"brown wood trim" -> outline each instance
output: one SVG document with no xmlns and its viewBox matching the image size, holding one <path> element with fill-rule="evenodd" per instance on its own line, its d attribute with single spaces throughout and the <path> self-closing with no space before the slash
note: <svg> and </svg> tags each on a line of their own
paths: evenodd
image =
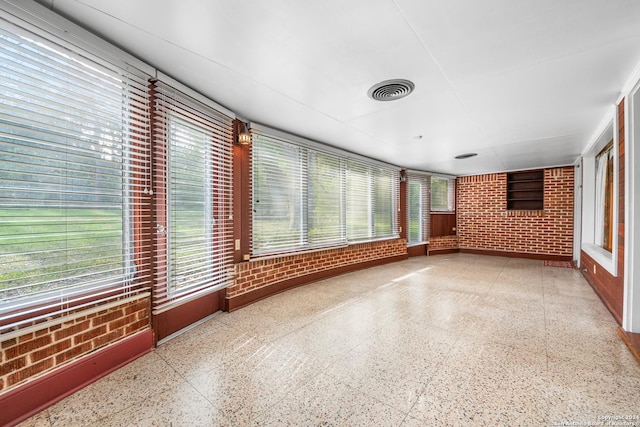
<svg viewBox="0 0 640 427">
<path fill-rule="evenodd" d="M 618 333 L 624 341 L 628 347 L 631 352 L 640 364 L 640 333 L 633 333 L 625 331 L 622 327 L 618 327 Z"/>
<path fill-rule="evenodd" d="M 430 237 L 434 237 L 455 236 L 457 228 L 456 219 L 457 217 L 456 212 L 448 212 L 432 211 L 430 214 Z"/>
<path fill-rule="evenodd" d="M 444 248 L 440 249 L 428 249 L 428 251 L 427 255 L 429 256 L 440 255 L 458 253 L 460 252 L 460 249 L 456 248 Z"/>
<path fill-rule="evenodd" d="M 247 260 L 244 255 L 250 255 L 251 231 L 251 189 L 250 185 L 251 177 L 251 145 L 246 146 L 240 145 L 234 143 L 233 150 L 233 207 L 234 229 L 234 245 L 239 241 L 239 246 L 234 247 L 234 262 L 239 263 Z M 239 130 L 240 120 L 234 118 L 233 125 L 233 140 L 236 141 Z"/>
<path fill-rule="evenodd" d="M 515 252 L 501 251 L 487 250 L 464 248 L 460 248 L 458 252 L 465 253 L 494 256 L 498 256 L 516 258 L 520 258 L 541 260 L 564 261 L 573 261 L 573 255 L 562 256 L 564 255 L 543 254 L 525 253 Z"/>
<path fill-rule="evenodd" d="M 242 190 L 241 192 L 242 184 L 242 161 L 243 153 L 242 147 L 234 144 L 233 149 L 233 219 L 234 259 L 234 263 L 238 263 L 242 261 L 241 243 L 242 241 Z M 237 132 L 235 122 L 237 118 L 234 122 L 234 141 L 236 137 L 235 134 Z"/>
<path fill-rule="evenodd" d="M 323 279 L 354 271 L 399 261 L 408 259 L 408 255 L 399 255 L 390 257 L 337 267 L 312 274 L 304 275 L 265 286 L 243 294 L 225 300 L 225 311 L 233 311 L 278 293 L 300 286 Z"/>
<path fill-rule="evenodd" d="M 427 254 L 427 245 L 425 244 L 418 244 L 420 245 L 408 246 L 407 249 L 407 253 L 409 257 L 422 256 L 426 256 Z"/>
<path fill-rule="evenodd" d="M 196 322 L 209 316 L 222 309 L 224 302 L 225 290 L 220 290 L 185 303 L 180 304 L 173 308 L 163 312 L 154 315 L 154 322 L 153 326 L 157 342 L 183 329 Z"/>
<path fill-rule="evenodd" d="M 0 399 L 0 425 L 7 426 L 15 425 L 28 418 L 123 366 L 151 351 L 154 344 L 152 329 L 148 329 L 105 347 L 16 388 L 4 393 Z"/>
</svg>

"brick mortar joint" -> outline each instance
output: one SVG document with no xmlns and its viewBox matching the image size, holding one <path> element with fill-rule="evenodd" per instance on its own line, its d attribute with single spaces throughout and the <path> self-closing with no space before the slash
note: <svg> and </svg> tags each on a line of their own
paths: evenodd
<svg viewBox="0 0 640 427">
<path fill-rule="evenodd" d="M 2 338 L 0 342 L 4 342 L 14 338 L 18 338 L 24 335 L 51 328 L 52 326 L 62 325 L 67 322 L 74 321 L 77 319 L 95 314 L 95 317 L 99 317 L 98 313 L 114 308 L 121 307 L 125 307 L 136 301 L 151 297 L 150 296 L 150 292 L 144 292 L 134 296 L 120 300 L 117 300 L 105 305 L 101 305 L 90 309 L 71 314 L 73 315 L 56 317 L 47 321 L 23 328 L 3 333 Z"/>
<path fill-rule="evenodd" d="M 320 262 L 313 266 L 312 273 L 329 270 L 333 268 L 347 266 L 369 261 L 394 257 L 395 256 L 406 255 L 406 246 L 398 244 L 399 245 L 384 245 L 388 247 L 398 246 L 393 250 L 385 250 L 383 254 L 376 253 L 377 247 L 372 247 L 363 254 L 363 251 L 359 251 L 356 258 L 346 257 L 338 263 L 333 264 L 328 268 L 323 268 Z M 230 297 L 235 297 L 259 289 L 275 285 L 294 277 L 298 277 L 300 275 L 294 270 L 282 272 L 277 281 L 267 281 L 266 277 L 270 274 L 277 272 L 280 267 L 278 264 L 272 264 L 272 268 L 267 272 L 261 272 L 265 276 L 249 281 L 244 281 L 238 284 L 235 284 L 228 288 Z"/>
</svg>

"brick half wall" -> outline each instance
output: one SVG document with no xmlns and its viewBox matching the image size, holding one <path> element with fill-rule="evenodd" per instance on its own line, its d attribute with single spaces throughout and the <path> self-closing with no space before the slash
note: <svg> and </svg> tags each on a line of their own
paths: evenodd
<svg viewBox="0 0 640 427">
<path fill-rule="evenodd" d="M 24 327 L 19 330 L 5 334 L 0 339 L 0 395 L 32 379 L 43 375 L 97 350 L 150 327 L 150 299 L 148 293 L 127 300 L 111 303 L 104 307 L 98 307 Z"/>
<path fill-rule="evenodd" d="M 458 239 L 458 235 L 452 235 L 450 236 L 446 236 L 432 237 L 429 239 L 428 250 L 429 255 L 441 253 L 447 253 L 454 252 L 458 251 L 459 246 Z"/>
<path fill-rule="evenodd" d="M 544 211 L 507 211 L 507 173 L 460 177 L 457 181 L 457 227 L 460 251 L 485 251 L 491 253 L 499 253 L 538 256 L 562 257 L 571 260 L 573 253 L 574 168 L 570 166 L 558 168 L 546 169 L 544 173 Z"/>
<path fill-rule="evenodd" d="M 359 269 L 408 258 L 406 239 L 394 239 L 382 241 L 355 244 L 344 247 L 253 260 L 235 265 L 235 280 L 234 285 L 226 289 L 226 309 L 230 311 L 241 307 L 289 288 L 302 285 L 316 280 Z"/>
</svg>

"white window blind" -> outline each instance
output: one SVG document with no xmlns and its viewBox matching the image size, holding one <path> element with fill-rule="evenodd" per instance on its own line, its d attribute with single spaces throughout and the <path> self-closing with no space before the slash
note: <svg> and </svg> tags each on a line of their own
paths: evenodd
<svg viewBox="0 0 640 427">
<path fill-rule="evenodd" d="M 307 245 L 305 217 L 303 204 L 306 200 L 307 194 L 306 187 L 307 179 L 306 150 L 293 144 L 256 134 L 253 139 L 252 155 L 253 215 L 252 250 L 254 254 L 260 254 L 301 248 Z"/>
<path fill-rule="evenodd" d="M 0 325 L 17 325 L 17 316 L 28 321 L 137 292 L 149 284 L 151 279 L 141 267 L 146 263 L 145 243 L 139 239 L 142 224 L 149 215 L 149 117 L 146 84 L 148 76 L 122 62 L 109 62 L 43 31 L 33 32 L 30 25 L 4 15 L 0 22 Z"/>
<path fill-rule="evenodd" d="M 346 185 L 347 202 L 346 207 L 346 224 L 348 240 L 352 242 L 396 237 L 398 236 L 397 211 L 399 192 L 399 172 L 393 168 L 388 168 L 358 160 L 347 160 Z"/>
<path fill-rule="evenodd" d="M 252 252 L 257 255 L 291 251 L 322 247 L 345 243 L 343 212 L 344 204 L 344 167 L 340 157 L 260 133 L 255 133 L 252 147 L 253 187 L 253 219 Z"/>
<path fill-rule="evenodd" d="M 153 304 L 154 313 L 160 312 L 188 299 L 223 288 L 231 284 L 233 271 L 232 166 L 232 118 L 162 82 L 157 82 L 154 88 L 153 129 L 155 170 L 154 189 L 156 200 L 155 234 L 156 238 L 155 281 Z"/>
<path fill-rule="evenodd" d="M 431 177 L 427 175 L 409 173 L 407 179 L 407 185 L 408 195 L 407 199 L 408 231 L 407 235 L 409 244 L 413 244 L 428 243 L 430 234 L 430 185 Z"/>
<path fill-rule="evenodd" d="M 343 218 L 344 204 L 344 168 L 339 157 L 329 154 L 311 150 L 308 154 L 308 189 L 307 193 L 308 231 L 309 243 L 313 246 L 325 246 L 329 244 L 339 244 L 344 242 L 345 229 L 345 222 Z"/>
<path fill-rule="evenodd" d="M 450 212 L 455 211 L 455 178 L 431 176 L 431 211 L 448 211 Z"/>
<path fill-rule="evenodd" d="M 398 191 L 397 191 L 394 184 L 399 183 L 398 174 L 386 169 L 371 167 L 370 171 L 373 184 L 373 233 L 372 237 L 378 238 L 392 236 L 397 233 L 395 229 L 395 214 L 396 202 L 395 198 Z"/>
<path fill-rule="evenodd" d="M 365 240 L 372 237 L 372 204 L 373 198 L 372 183 L 370 178 L 369 167 L 365 164 L 355 161 L 347 161 L 346 186 L 347 199 L 346 212 L 347 234 L 348 240 L 352 241 Z"/>
<path fill-rule="evenodd" d="M 346 244 L 350 242 L 398 237 L 396 212 L 399 194 L 399 175 L 396 168 L 384 166 L 376 162 L 352 158 L 349 154 L 310 142 L 301 143 L 294 137 L 289 138 L 254 129 L 252 151 L 252 203 L 253 207 L 252 254 L 258 256 Z"/>
</svg>

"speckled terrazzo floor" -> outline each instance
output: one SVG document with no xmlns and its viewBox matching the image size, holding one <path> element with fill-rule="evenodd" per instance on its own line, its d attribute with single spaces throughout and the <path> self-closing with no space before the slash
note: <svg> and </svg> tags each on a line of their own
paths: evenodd
<svg viewBox="0 0 640 427">
<path fill-rule="evenodd" d="M 231 313 L 223 313 L 158 347 L 155 351 L 91 385 L 24 422 L 21 426 L 117 426 L 140 425 L 180 426 L 514 426 L 604 425 L 617 417 L 640 417 L 640 366 L 617 334 L 617 324 L 576 269 L 543 266 L 541 261 L 459 254 L 422 257 L 348 274 L 294 289 Z"/>
</svg>

